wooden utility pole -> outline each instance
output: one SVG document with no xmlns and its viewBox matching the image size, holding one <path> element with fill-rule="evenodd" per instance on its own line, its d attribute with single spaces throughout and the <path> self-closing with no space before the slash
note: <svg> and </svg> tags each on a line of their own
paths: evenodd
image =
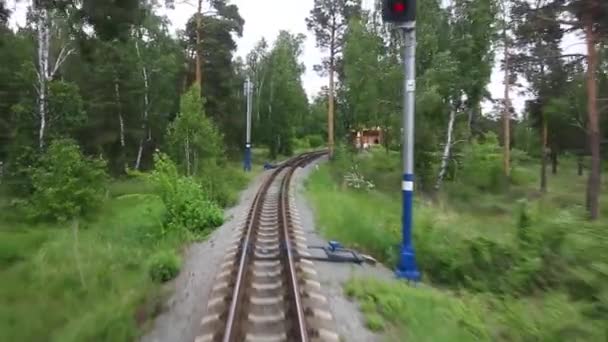
<svg viewBox="0 0 608 342">
<path fill-rule="evenodd" d="M 202 67 L 201 44 L 201 40 L 202 18 L 202 4 L 203 0 L 198 0 L 197 16 L 196 23 L 196 85 L 197 83 L 202 91 Z"/>
</svg>

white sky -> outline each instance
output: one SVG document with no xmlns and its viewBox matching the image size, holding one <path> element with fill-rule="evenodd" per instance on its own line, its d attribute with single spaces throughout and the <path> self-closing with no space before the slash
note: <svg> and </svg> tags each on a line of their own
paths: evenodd
<svg viewBox="0 0 608 342">
<path fill-rule="evenodd" d="M 274 41 L 280 30 L 286 30 L 296 34 L 302 33 L 307 35 L 302 60 L 306 66 L 306 72 L 303 78 L 304 87 L 309 97 L 316 95 L 323 85 L 327 85 L 328 80 L 319 76 L 313 69 L 314 65 L 320 63 L 323 53 L 316 46 L 316 42 L 313 34 L 307 30 L 305 20 L 313 6 L 314 0 L 231 0 L 230 2 L 238 6 L 240 15 L 244 18 L 245 22 L 243 37 L 238 40 L 238 46 L 237 55 L 244 58 L 253 48 L 258 41 L 263 37 L 270 43 Z M 176 9 L 168 11 L 164 10 L 162 12 L 168 15 L 175 28 L 183 28 L 188 19 L 195 11 L 195 7 L 186 4 L 176 5 Z M 375 0 L 362 0 L 364 8 L 372 8 Z M 278 15 L 269 14 L 272 12 Z"/>
<path fill-rule="evenodd" d="M 314 65 L 319 63 L 323 54 L 316 46 L 314 35 L 307 30 L 305 20 L 313 6 L 313 0 L 230 0 L 239 7 L 239 11 L 245 22 L 243 37 L 237 40 L 238 48 L 236 55 L 244 57 L 263 36 L 271 44 L 281 30 L 287 30 L 293 33 L 303 33 L 307 35 L 302 60 L 306 66 L 306 72 L 303 78 L 304 86 L 309 97 L 315 96 L 322 86 L 327 85 L 327 79 L 318 75 L 313 69 Z M 161 13 L 167 15 L 172 23 L 174 29 L 183 29 L 188 19 L 195 11 L 195 7 L 185 4 L 176 4 L 175 10 L 162 10 Z M 502 98 L 504 90 L 503 83 L 503 73 L 495 66 L 488 88 L 494 98 Z M 565 38 L 563 43 L 564 53 L 586 53 L 582 38 L 574 35 L 570 35 Z M 13 0 L 8 0 L 9 7 L 14 11 L 11 20 L 13 24 L 24 25 L 25 19 L 25 9 L 28 1 L 23 1 L 16 5 Z M 517 111 L 522 112 L 526 97 L 519 94 L 519 90 L 513 89 L 510 96 Z M 373 5 L 374 0 L 363 0 L 363 6 L 370 9 Z M 489 103 L 484 106 L 484 112 L 493 109 Z M 497 61 L 500 60 L 500 49 L 497 53 Z M 281 15 L 270 15 L 271 11 Z M 177 0 L 176 3 L 182 2 L 182 0 Z M 196 0 L 190 0 L 193 4 Z"/>
</svg>

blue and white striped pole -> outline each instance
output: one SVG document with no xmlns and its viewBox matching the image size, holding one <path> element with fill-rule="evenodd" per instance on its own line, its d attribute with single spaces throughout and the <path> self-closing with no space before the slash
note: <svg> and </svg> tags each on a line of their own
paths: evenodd
<svg viewBox="0 0 608 342">
<path fill-rule="evenodd" d="M 416 46 L 415 21 L 404 23 L 401 27 L 403 30 L 405 41 L 404 63 L 405 71 L 403 125 L 403 168 L 404 172 L 402 182 L 402 198 L 403 202 L 402 221 L 402 231 L 403 239 L 400 252 L 399 262 L 395 272 L 397 277 L 406 279 L 412 281 L 416 281 L 420 280 L 420 273 L 417 268 L 414 248 L 412 242 L 413 212 L 414 178 L 414 134 L 415 92 L 416 85 L 415 74 L 415 52 Z"/>
<path fill-rule="evenodd" d="M 252 99 L 252 85 L 251 81 L 249 77 L 247 77 L 244 89 L 245 89 L 246 98 L 247 102 L 246 123 L 246 141 L 244 163 L 244 171 L 251 171 L 251 165 L 252 161 L 251 154 L 251 121 Z"/>
</svg>

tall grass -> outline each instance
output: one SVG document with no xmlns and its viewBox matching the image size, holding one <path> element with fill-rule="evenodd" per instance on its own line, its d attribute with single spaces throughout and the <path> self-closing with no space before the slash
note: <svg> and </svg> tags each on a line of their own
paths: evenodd
<svg viewBox="0 0 608 342">
<path fill-rule="evenodd" d="M 23 232 L 9 232 L 3 227 L 2 234 L 12 238 L 9 242 L 0 246 L 3 254 L 7 254 L 6 248 L 23 247 L 18 258 L 5 259 L 0 274 L 2 285 L 0 289 L 0 299 L 4 304 L 0 306 L 0 341 L 123 341 L 132 340 L 139 334 L 135 311 L 158 292 L 158 287 L 149 280 L 145 267 L 145 262 L 151 253 L 160 248 L 175 248 L 180 240 L 177 236 L 164 242 L 153 237 L 160 229 L 162 208 L 159 200 L 152 196 L 142 196 L 113 200 L 104 208 L 102 216 L 97 221 L 81 225 L 77 239 L 69 227 L 48 227 L 46 231 L 39 228 Z"/>
<path fill-rule="evenodd" d="M 600 340 L 607 337 L 608 331 L 601 325 L 608 317 L 608 254 L 601 251 L 608 243 L 608 221 L 588 222 L 583 209 L 584 177 L 573 178 L 577 167 L 568 160 L 564 160 L 559 174 L 550 177 L 548 194 L 542 196 L 537 189 L 537 164 L 523 163 L 517 167 L 517 181 L 502 192 L 484 192 L 463 182 L 450 182 L 432 203 L 419 196 L 415 204 L 414 242 L 419 266 L 426 282 L 453 291 L 463 298 L 475 298 L 483 304 L 475 314 L 490 319 L 484 323 L 487 334 L 475 336 L 488 336 L 492 340 Z M 326 238 L 340 240 L 345 244 L 373 255 L 390 267 L 394 267 L 401 238 L 399 187 L 392 161 L 375 153 L 353 158 L 363 172 L 366 179 L 379 179 L 388 183 L 373 190 L 363 191 L 346 187 L 341 177 L 346 169 L 341 160 L 323 167 L 313 173 L 308 183 L 308 195 L 314 206 L 319 227 Z M 391 284 L 369 285 L 372 291 L 358 299 L 364 303 L 377 292 L 399 293 L 410 301 L 411 292 Z M 382 326 L 382 308 L 372 316 L 370 326 Z M 408 312 L 413 320 L 423 319 L 424 313 Z M 397 319 L 394 324 L 411 327 L 412 322 Z M 561 322 L 541 316 L 542 311 Z M 486 311 L 485 306 L 501 309 Z M 443 297 L 453 299 L 449 291 Z M 453 320 L 463 320 L 459 315 Z M 389 314 L 384 320 L 392 320 Z"/>
</svg>

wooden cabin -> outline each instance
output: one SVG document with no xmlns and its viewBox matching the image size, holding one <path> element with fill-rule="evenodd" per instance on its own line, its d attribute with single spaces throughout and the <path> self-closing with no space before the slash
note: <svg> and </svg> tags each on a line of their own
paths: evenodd
<svg viewBox="0 0 608 342">
<path fill-rule="evenodd" d="M 379 126 L 374 128 L 367 128 L 357 131 L 352 131 L 352 140 L 356 147 L 360 149 L 366 149 L 373 146 L 380 145 L 383 143 L 383 131 Z"/>
</svg>

